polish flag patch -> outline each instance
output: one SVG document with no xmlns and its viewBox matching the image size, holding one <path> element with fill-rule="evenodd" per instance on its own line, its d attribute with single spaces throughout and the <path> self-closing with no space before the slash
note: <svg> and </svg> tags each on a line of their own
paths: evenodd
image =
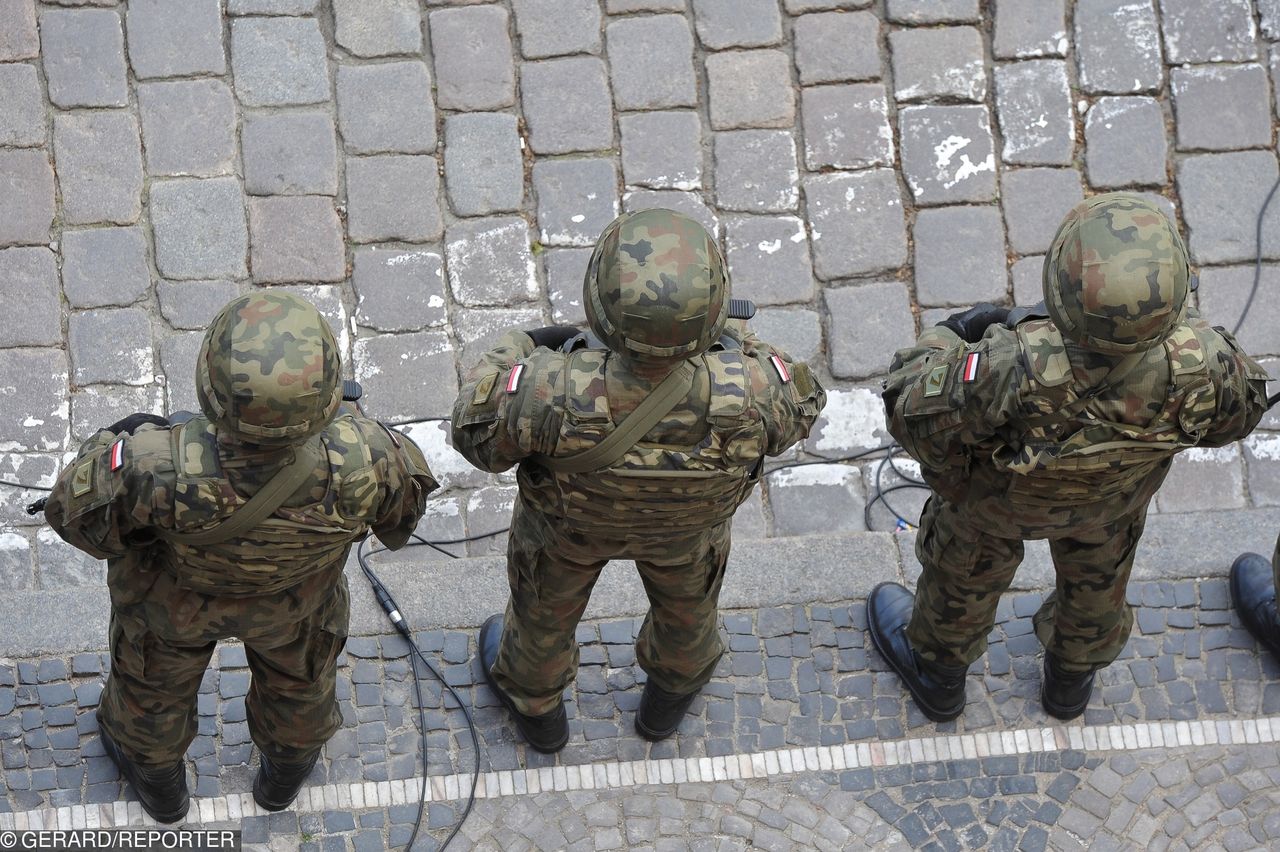
<svg viewBox="0 0 1280 852">
<path fill-rule="evenodd" d="M 113 444 L 110 451 L 110 457 L 109 468 L 112 473 L 123 467 L 124 459 L 124 440 L 120 439 Z"/>
<path fill-rule="evenodd" d="M 962 372 L 962 381 L 966 383 L 970 383 L 976 380 L 978 373 L 981 357 L 981 353 L 977 352 L 973 352 L 968 354 L 965 360 Z"/>
<path fill-rule="evenodd" d="M 508 394 L 512 394 L 517 391 L 524 368 L 524 364 L 516 364 L 510 372 L 504 391 Z"/>
<path fill-rule="evenodd" d="M 789 383 L 791 380 L 791 375 L 783 360 L 776 354 L 770 356 L 770 360 L 781 379 L 783 383 Z"/>
</svg>

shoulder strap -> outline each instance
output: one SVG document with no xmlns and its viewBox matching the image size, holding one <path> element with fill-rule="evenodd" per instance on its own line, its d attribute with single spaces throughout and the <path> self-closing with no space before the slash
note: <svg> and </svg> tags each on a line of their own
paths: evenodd
<svg viewBox="0 0 1280 852">
<path fill-rule="evenodd" d="M 564 473 L 582 473 L 606 468 L 622 457 L 683 399 L 687 396 L 692 386 L 695 369 L 687 359 L 646 396 L 631 414 L 597 445 L 587 450 L 564 459 L 541 455 L 533 456 L 537 463 L 553 471 Z"/>
<path fill-rule="evenodd" d="M 318 464 L 319 457 L 314 446 L 310 442 L 295 449 L 293 461 L 281 469 L 241 507 L 214 528 L 195 532 L 161 531 L 161 537 L 172 542 L 189 546 L 204 546 L 219 543 L 238 536 L 252 529 L 271 514 L 302 485 Z"/>
</svg>

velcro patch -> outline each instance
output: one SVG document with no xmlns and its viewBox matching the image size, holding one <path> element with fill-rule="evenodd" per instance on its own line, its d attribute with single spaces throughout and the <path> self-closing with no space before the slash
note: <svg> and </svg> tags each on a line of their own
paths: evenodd
<svg viewBox="0 0 1280 852">
<path fill-rule="evenodd" d="M 770 360 L 778 374 L 784 384 L 791 382 L 791 374 L 783 360 L 775 354 L 770 356 Z"/>
<path fill-rule="evenodd" d="M 111 446 L 109 468 L 111 472 L 117 471 L 124 466 L 124 439 L 119 439 Z"/>
<path fill-rule="evenodd" d="M 72 480 L 72 497 L 81 497 L 93 489 L 94 458 L 90 456 L 76 467 Z"/>
<path fill-rule="evenodd" d="M 512 369 L 508 377 L 505 388 L 506 394 L 514 394 L 518 389 L 519 384 L 524 368 L 524 364 L 517 364 Z"/>
<path fill-rule="evenodd" d="M 472 400 L 472 405 L 477 406 L 487 402 L 496 384 L 497 377 L 497 373 L 490 373 L 481 378 L 477 384 L 473 393 Z"/>
<path fill-rule="evenodd" d="M 925 379 L 923 394 L 924 397 L 933 397 L 941 395 L 944 391 L 948 369 L 948 365 L 940 365 L 929 372 Z"/>
<path fill-rule="evenodd" d="M 977 379 L 981 358 L 981 353 L 977 352 L 971 352 L 966 357 L 962 372 L 962 381 L 969 384 Z"/>
</svg>

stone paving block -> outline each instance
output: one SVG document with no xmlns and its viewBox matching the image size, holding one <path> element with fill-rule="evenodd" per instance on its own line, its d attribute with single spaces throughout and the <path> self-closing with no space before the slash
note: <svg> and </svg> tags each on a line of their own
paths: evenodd
<svg viewBox="0 0 1280 852">
<path fill-rule="evenodd" d="M 1000 0 L 995 9 L 993 55 L 999 59 L 1019 59 L 1066 55 L 1069 45 L 1065 23 L 1065 0 Z"/>
<path fill-rule="evenodd" d="M 524 193 L 524 164 L 517 119 L 514 115 L 499 113 L 452 114 L 446 118 L 444 156 L 446 186 L 454 213 L 461 216 L 474 216 L 521 209 Z"/>
<path fill-rule="evenodd" d="M 1201 0 L 1159 0 L 1163 33 L 1170 64 L 1243 61 L 1257 58 L 1256 32 L 1250 0 L 1221 0 L 1209 4 Z"/>
<path fill-rule="evenodd" d="M 810 302 L 814 295 L 815 283 L 810 260 L 809 243 L 804 222 L 794 216 L 762 217 L 737 216 L 726 219 L 725 230 L 726 255 L 734 297 L 753 300 L 758 306 Z"/>
<path fill-rule="evenodd" d="M 624 212 L 636 212 L 640 210 L 659 208 L 674 210 L 699 222 L 714 236 L 719 236 L 719 222 L 717 216 L 702 200 L 700 196 L 694 193 L 669 190 L 638 190 L 624 193 L 623 200 Z"/>
<path fill-rule="evenodd" d="M 0 407 L 0 434 L 5 437 L 0 445 L 5 452 L 62 451 L 68 428 L 68 370 L 66 353 L 59 349 L 19 349 L 0 349 L 0 387 L 13 388 L 13 393 L 6 395 L 6 404 Z M 19 480 L 39 484 L 39 479 L 29 476 Z M 6 470 L 4 474 L 8 478 L 20 470 Z M 32 412 L 39 412 L 40 416 L 33 417 Z"/>
<path fill-rule="evenodd" d="M 719 50 L 735 47 L 758 47 L 778 44 L 782 39 L 782 21 L 776 0 L 693 0 L 696 32 L 701 43 L 710 50 Z"/>
<path fill-rule="evenodd" d="M 361 325 L 388 332 L 421 330 L 429 326 L 439 326 L 448 322 L 444 293 L 443 258 L 439 253 L 431 251 L 405 251 L 375 247 L 359 247 L 354 252 L 352 282 L 357 298 L 357 322 Z"/>
<path fill-rule="evenodd" d="M 0 303 L 13 306 L 20 305 L 24 308 L 21 318 L 11 317 L 0 323 L 0 347 L 55 345 L 61 344 L 61 309 L 58 288 L 58 273 L 54 255 L 48 248 L 42 246 L 0 249 Z"/>
<path fill-rule="evenodd" d="M 137 78 L 171 77 L 206 73 L 220 75 L 227 72 L 222 39 L 223 27 L 219 0 L 189 0 L 179 5 L 161 0 L 131 0 L 126 11 L 129 62 Z"/>
<path fill-rule="evenodd" d="M 528 129 L 529 146 L 538 154 L 554 154 L 607 149 L 613 147 L 613 115 L 604 63 L 596 57 L 574 57 L 526 64 L 522 66 L 522 106 Z M 616 73 L 618 65 L 615 59 L 613 66 Z"/>
<path fill-rule="evenodd" d="M 879 19 L 871 12 L 834 12 L 806 15 L 796 18 L 793 24 L 794 55 L 801 85 L 820 83 L 876 79 L 881 76 L 881 62 L 879 50 Z"/>
<path fill-rule="evenodd" d="M 515 74 L 510 37 L 508 11 L 498 6 L 474 7 L 437 10 L 430 13 L 429 24 L 432 50 L 435 64 L 437 103 L 441 108 L 463 110 L 493 110 L 512 106 L 515 102 Z"/>
<path fill-rule="evenodd" d="M 37 534 L 38 587 L 44 589 L 59 589 L 71 587 L 100 585 L 106 581 L 106 562 L 95 558 L 65 542 L 50 529 L 42 529 Z"/>
<path fill-rule="evenodd" d="M 982 301 L 1005 302 L 1008 286 L 1003 228 L 999 208 L 992 206 L 962 206 L 918 211 L 913 235 L 915 250 L 916 294 L 921 305 L 968 305 Z"/>
<path fill-rule="evenodd" d="M 967 22 L 978 20 L 980 16 L 978 0 L 887 0 L 887 18 L 896 22 L 910 24 L 925 24 L 960 21 Z"/>
<path fill-rule="evenodd" d="M 347 275 L 341 224 L 332 199 L 318 196 L 249 198 L 248 203 L 252 277 L 256 283 L 272 283 L 326 281 L 342 281 Z"/>
<path fill-rule="evenodd" d="M 858 468 L 842 465 L 813 465 L 780 472 L 770 478 L 770 504 L 773 513 L 773 535 L 802 535 L 860 531 L 865 529 L 864 513 L 865 495 Z"/>
<path fill-rule="evenodd" d="M 39 54 L 39 42 L 35 9 L 33 0 L 0 0 L 0 62 L 8 62 L 18 60 L 36 58 Z"/>
<path fill-rule="evenodd" d="M 621 156 L 624 183 L 629 186 L 693 190 L 701 187 L 703 154 L 701 121 L 697 111 L 677 111 L 636 113 L 620 116 Z"/>
<path fill-rule="evenodd" d="M 317 110 L 293 110 L 285 112 L 246 115 L 240 129 L 246 193 L 256 195 L 336 195 L 338 183 L 337 166 L 337 148 L 333 120 L 329 113 Z"/>
<path fill-rule="evenodd" d="M 873 169 L 855 173 L 808 176 L 804 182 L 814 253 L 814 269 L 818 278 L 823 281 L 895 269 L 907 262 L 906 231 L 902 202 L 895 170 Z"/>
<path fill-rule="evenodd" d="M 330 89 L 326 45 L 316 20 L 309 18 L 254 18 L 234 18 L 231 22 L 231 61 L 236 93 L 243 105 L 250 106 L 277 106 L 321 103 L 330 100 Z"/>
<path fill-rule="evenodd" d="M 73 367 L 73 376 L 76 386 L 103 382 L 140 386 L 152 383 L 156 377 L 152 350 L 151 327 L 146 311 L 141 308 L 116 308 L 71 312 L 68 327 L 68 347 Z"/>
<path fill-rule="evenodd" d="M 199 80 L 143 83 L 137 86 L 137 93 L 147 171 L 150 175 L 180 175 L 209 176 L 233 172 L 236 153 L 236 132 L 237 118 L 234 98 L 230 88 L 221 80 Z"/>
<path fill-rule="evenodd" d="M 1033 306 L 1043 300 L 1043 275 L 1044 255 L 1020 258 L 1011 268 L 1011 275 L 1013 282 L 1014 304 L 1018 306 Z"/>
<path fill-rule="evenodd" d="M 693 37 L 686 19 L 678 14 L 611 21 L 606 28 L 606 45 L 609 56 L 614 102 L 619 110 L 657 109 L 697 105 L 698 84 L 693 63 Z"/>
<path fill-rule="evenodd" d="M 1269 506 L 1280 505 L 1280 434 L 1256 432 L 1242 441 L 1248 477 L 1248 490 L 1253 506 Z"/>
<path fill-rule="evenodd" d="M 795 93 L 790 74 L 791 62 L 787 53 L 775 50 L 725 52 L 708 56 L 705 63 L 710 105 L 710 119 L 713 129 L 722 130 L 741 128 L 787 128 L 795 121 Z"/>
<path fill-rule="evenodd" d="M 378 57 L 402 54 L 416 54 L 421 51 L 422 43 L 421 22 L 418 3 L 414 0 L 334 0 L 335 42 L 357 57 Z"/>
<path fill-rule="evenodd" d="M 816 311 L 806 309 L 769 307 L 760 309 L 752 320 L 750 325 L 760 338 L 769 342 L 791 355 L 795 360 L 815 363 L 821 351 L 822 340 L 821 321 Z"/>
<path fill-rule="evenodd" d="M 1093 93 L 1126 94 L 1159 90 L 1163 82 L 1163 58 L 1155 9 L 1150 0 L 1077 0 L 1074 17 L 1076 58 L 1081 89 Z"/>
<path fill-rule="evenodd" d="M 1276 157 L 1271 151 L 1250 151 L 1231 153 L 1187 156 L 1178 163 L 1177 184 L 1185 223 L 1189 231 L 1189 246 L 1193 262 L 1198 264 L 1253 260 L 1256 253 L 1256 221 L 1264 199 L 1277 178 Z M 1264 257 L 1274 257 L 1280 254 L 1280 217 L 1268 217 L 1264 220 L 1263 237 Z"/>
<path fill-rule="evenodd" d="M 585 328 L 586 318 L 583 303 L 583 289 L 585 276 L 592 249 L 547 249 L 541 256 L 550 303 L 553 324 L 571 324 Z"/>
<path fill-rule="evenodd" d="M 41 50 L 50 101 L 59 108 L 127 106 L 128 88 L 120 15 L 114 10 L 100 9 L 44 10 L 40 16 Z"/>
<path fill-rule="evenodd" d="M 537 161 L 532 168 L 532 186 L 537 197 L 539 240 L 544 246 L 593 246 L 602 231 L 620 212 L 617 192 L 618 176 L 612 158 L 576 158 Z"/>
<path fill-rule="evenodd" d="M 184 179 L 151 182 L 149 210 L 153 230 L 156 265 L 162 275 L 172 279 L 247 278 L 248 241 L 243 194 L 238 180 L 229 177 L 206 180 Z"/>
<path fill-rule="evenodd" d="M 366 65 L 339 65 L 337 69 L 337 86 L 338 122 L 345 148 L 352 153 L 362 154 L 383 153 L 432 153 L 437 147 L 436 116 L 431 92 L 432 81 L 426 64 L 417 60 Z"/>
<path fill-rule="evenodd" d="M 1034 60 L 999 66 L 995 73 L 997 108 L 1003 139 L 1002 160 L 1007 163 L 1030 165 L 1069 165 L 1073 162 L 1075 127 L 1066 63 L 1058 60 Z"/>
<path fill-rule="evenodd" d="M 800 198 L 795 143 L 791 132 L 779 130 L 742 130 L 717 133 L 714 138 L 716 202 L 719 209 L 758 212 L 781 212 L 795 209 Z"/>
<path fill-rule="evenodd" d="M 802 114 L 805 143 L 805 162 L 809 170 L 818 171 L 825 167 L 857 169 L 880 165 L 893 166 L 895 157 L 892 129 L 888 121 L 887 107 L 888 99 L 884 86 L 877 83 L 810 87 L 802 89 Z"/>
<path fill-rule="evenodd" d="M 227 15 L 308 15 L 314 12 L 318 6 L 319 0 L 227 0 Z"/>
<path fill-rule="evenodd" d="M 36 146 L 44 144 L 46 136 L 46 110 L 35 67 L 28 64 L 0 64 L 0 146 Z"/>
<path fill-rule="evenodd" d="M 915 338 L 915 326 L 908 287 L 900 281 L 874 281 L 846 287 L 825 289 L 823 295 L 829 318 L 830 341 L 829 346 L 831 374 L 837 378 L 854 379 L 883 375 L 887 365 L 886 354 L 911 345 Z"/>
<path fill-rule="evenodd" d="M 901 101 L 929 100 L 942 98 L 981 101 L 986 97 L 987 86 L 982 36 L 975 27 L 945 27 L 939 28 L 893 30 L 888 37 L 893 62 L 895 99 Z"/>
<path fill-rule="evenodd" d="M 397 335 L 380 335 L 356 340 L 354 352 L 354 373 L 365 389 L 364 407 L 370 416 L 391 421 L 449 417 L 458 386 L 453 350 L 444 332 L 428 331 Z"/>
<path fill-rule="evenodd" d="M 920 106 L 906 107 L 899 111 L 902 171 L 917 204 L 926 205 L 990 201 L 996 198 L 996 171 L 990 120 L 986 106 Z"/>
<path fill-rule="evenodd" d="M 1251 259 L 1247 266 L 1203 268 L 1200 275 L 1201 285 L 1198 292 L 1202 315 L 1213 324 L 1233 328 L 1242 316 L 1253 281 L 1254 267 Z M 1280 354 L 1280 326 L 1272 320 L 1280 308 L 1280 267 L 1264 263 L 1259 289 L 1253 303 L 1236 336 L 1243 349 L 1251 354 Z M 1280 370 L 1269 370 L 1272 376 L 1280 375 Z"/>
<path fill-rule="evenodd" d="M 1246 504 L 1244 489 L 1244 470 L 1239 443 L 1219 448 L 1192 448 L 1176 456 L 1169 474 L 1156 496 L 1156 503 L 1160 512 L 1187 512 L 1219 509 L 1224 510 L 1243 508 Z"/>
<path fill-rule="evenodd" d="M 174 281 L 162 280 L 157 283 L 156 288 L 161 314 L 175 329 L 205 329 L 216 314 L 225 304 L 240 294 L 240 288 L 233 282 L 225 280 L 210 280 Z"/>
<path fill-rule="evenodd" d="M 601 15 L 599 3 L 595 0 L 512 0 L 520 43 L 521 54 L 527 59 L 544 58 L 579 53 L 598 53 L 601 46 Z"/>
<path fill-rule="evenodd" d="M 130 304 L 145 296 L 150 289 L 151 280 L 145 235 L 141 226 L 63 231 L 61 247 L 63 290 L 71 307 L 80 308 Z"/>
<path fill-rule="evenodd" d="M 518 217 L 497 217 L 456 223 L 449 227 L 446 237 L 446 256 L 450 291 L 454 299 L 464 306 L 500 306 L 512 301 L 530 301 L 538 296 L 538 287 L 527 223 Z"/>
<path fill-rule="evenodd" d="M 1066 215 L 1084 196 L 1079 173 L 1072 169 L 1033 168 L 1005 171 L 1002 176 L 1002 200 L 1010 247 L 1021 256 L 1047 251 L 1058 228 Z"/>
<path fill-rule="evenodd" d="M 437 240 L 443 231 L 439 202 L 439 177 L 437 160 L 431 156 L 381 155 L 372 157 L 348 158 L 346 165 L 348 232 L 353 243 L 392 240 L 419 242 Z"/>
<path fill-rule="evenodd" d="M 1260 64 L 1239 65 L 1216 65 L 1176 68 L 1171 71 L 1171 87 L 1177 134 L 1177 145 L 1180 150 L 1198 149 L 1215 151 L 1254 147 L 1269 147 L 1272 142 L 1272 119 L 1267 72 Z"/>
<path fill-rule="evenodd" d="M 61 194 L 63 221 L 68 224 L 84 224 L 102 222 L 129 224 L 137 220 L 141 212 L 141 194 L 143 179 L 141 148 L 138 123 L 132 115 L 124 112 L 84 112 L 60 114 L 54 116 L 54 151 Z"/>
<path fill-rule="evenodd" d="M 21 200 L 21 203 L 9 205 L 0 221 L 0 246 L 28 243 L 48 243 L 49 229 L 54 216 L 54 174 L 47 155 L 43 150 L 0 150 L 0 197 Z"/>
<path fill-rule="evenodd" d="M 687 0 L 605 0 L 605 11 L 612 15 L 623 14 L 632 12 L 655 11 L 683 11 L 687 5 Z"/>
<path fill-rule="evenodd" d="M 74 442 L 85 441 L 99 430 L 136 412 L 145 412 L 164 415 L 158 386 L 136 387 L 117 385 L 92 385 L 76 390 L 70 395 L 71 415 L 71 436 Z"/>
<path fill-rule="evenodd" d="M 461 308 L 454 313 L 453 324 L 454 332 L 462 348 L 458 361 L 466 370 L 474 367 L 479 361 L 484 352 L 490 349 L 505 335 L 513 329 L 528 329 L 541 327 L 546 324 L 541 309 L 536 307 L 525 307 L 516 309 L 505 308 L 497 309 L 477 309 Z"/>
<path fill-rule="evenodd" d="M 21 534 L 5 531 L 0 534 L 0 579 L 7 587 L 19 590 L 29 590 L 35 587 L 33 552 L 30 540 Z"/>
<path fill-rule="evenodd" d="M 856 9 L 862 9 L 873 5 L 874 0 L 783 0 L 784 9 L 790 14 L 795 15 L 813 11 Z"/>
<path fill-rule="evenodd" d="M 1103 97 L 1098 99 L 1085 115 L 1085 159 L 1089 181 L 1093 187 L 1103 189 L 1137 185 L 1164 185 L 1168 180 L 1166 167 L 1168 148 L 1164 118 L 1159 102 L 1150 97 L 1137 96 L 1133 97 Z"/>
</svg>

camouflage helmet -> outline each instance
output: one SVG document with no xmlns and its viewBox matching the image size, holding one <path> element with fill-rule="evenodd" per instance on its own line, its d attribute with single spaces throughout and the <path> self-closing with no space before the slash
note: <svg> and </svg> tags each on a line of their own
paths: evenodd
<svg viewBox="0 0 1280 852">
<path fill-rule="evenodd" d="M 584 283 L 584 307 L 592 331 L 611 349 L 629 361 L 652 365 L 688 359 L 705 351 L 720 338 L 726 321 L 730 289 L 722 255 L 712 236 L 696 221 L 668 209 L 653 209 L 619 215 L 601 234 L 590 260 Z"/>
<path fill-rule="evenodd" d="M 1062 335 L 1090 350 L 1119 355 L 1148 349 L 1162 341 L 1184 318 L 1190 278 L 1187 250 L 1178 232 L 1156 205 L 1131 193 L 1107 193 L 1082 201 L 1064 218 L 1044 262 L 1043 285 L 1047 311 Z"/>
<path fill-rule="evenodd" d="M 249 444 L 280 447 L 300 443 L 321 431 L 331 420 L 342 399 L 340 353 L 333 333 L 314 305 L 288 292 L 262 291 L 239 297 L 223 307 L 206 331 L 196 365 L 196 390 L 203 413 L 224 433 Z"/>
</svg>

